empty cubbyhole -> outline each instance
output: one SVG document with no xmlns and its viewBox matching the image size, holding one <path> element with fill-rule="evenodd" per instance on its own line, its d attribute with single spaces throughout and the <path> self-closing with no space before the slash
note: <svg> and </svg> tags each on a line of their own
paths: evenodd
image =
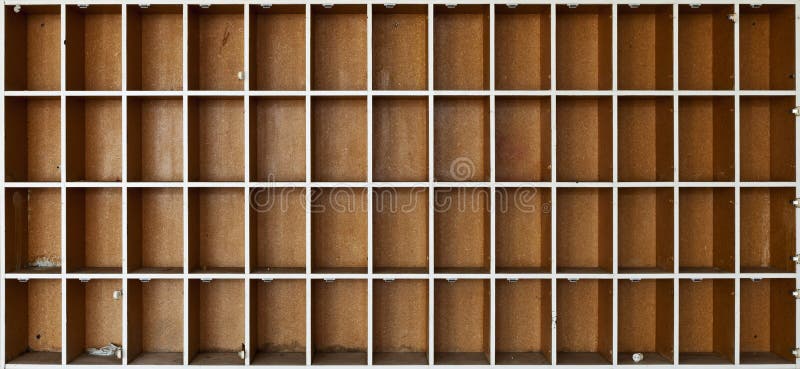
<svg viewBox="0 0 800 369">
<path fill-rule="evenodd" d="M 189 181 L 243 181 L 245 172 L 244 155 L 244 101 L 240 98 L 190 98 L 188 109 L 188 149 Z"/>
<path fill-rule="evenodd" d="M 61 253 L 61 190 L 57 188 L 7 188 L 5 192 L 5 237 L 6 273 L 60 273 L 62 260 Z"/>
<path fill-rule="evenodd" d="M 429 258 L 428 253 L 428 243 L 429 197 L 427 188 L 377 188 L 373 189 L 372 218 L 373 269 L 378 273 L 428 273 Z"/>
<path fill-rule="evenodd" d="M 728 18 L 734 13 L 733 5 L 725 4 L 705 4 L 701 6 L 685 4 L 680 4 L 679 9 L 679 37 L 678 41 L 679 89 L 684 90 L 729 90 L 734 88 L 734 31 L 735 23 Z"/>
<path fill-rule="evenodd" d="M 33 279 L 26 281 L 9 280 L 5 280 L 5 356 L 7 364 L 60 365 L 62 345 L 61 310 L 62 293 L 60 280 L 40 279 Z"/>
<path fill-rule="evenodd" d="M 556 154 L 557 172 L 556 176 L 558 181 L 612 181 L 613 154 L 612 99 L 608 97 L 563 97 L 557 99 L 556 112 Z"/>
<path fill-rule="evenodd" d="M 122 329 L 122 323 L 123 299 L 120 297 L 122 293 L 122 280 L 96 279 L 86 281 L 70 279 L 66 282 L 66 359 L 68 364 L 81 365 L 121 365 Z"/>
<path fill-rule="evenodd" d="M 734 307 L 735 303 L 734 280 L 730 279 L 702 280 L 693 280 L 681 279 L 679 286 L 679 364 L 700 364 L 704 365 L 723 364 L 730 364 L 734 362 Z"/>
<path fill-rule="evenodd" d="M 95 181 L 118 182 L 122 179 L 122 106 L 120 97 L 101 98 L 67 97 L 66 102 L 66 173 L 67 181 Z"/>
<path fill-rule="evenodd" d="M 189 281 L 188 343 L 189 363 L 195 365 L 243 365 L 244 361 L 241 355 L 245 348 L 245 290 L 245 281 L 232 279 L 220 279 L 205 281 L 193 279 Z"/>
<path fill-rule="evenodd" d="M 791 205 L 795 197 L 795 188 L 742 188 L 740 195 L 740 268 L 743 273 L 767 273 L 794 272 L 796 265 L 791 259 L 795 254 L 794 246 L 796 234 L 795 225 L 795 208 Z"/>
<path fill-rule="evenodd" d="M 664 188 L 627 188 L 619 189 L 618 196 L 618 267 L 620 273 L 672 273 L 674 269 L 674 191 L 672 187 Z"/>
<path fill-rule="evenodd" d="M 306 273 L 306 190 L 302 188 L 283 188 L 255 188 L 250 191 L 250 231 L 251 269 L 253 273 Z"/>
<path fill-rule="evenodd" d="M 8 97 L 5 101 L 5 176 L 6 182 L 60 181 L 61 175 L 61 104 L 59 98 L 28 98 Z"/>
<path fill-rule="evenodd" d="M 322 97 L 311 99 L 311 175 L 313 181 L 329 181 L 350 182 L 367 181 L 367 99 L 360 97 Z"/>
<path fill-rule="evenodd" d="M 311 267 L 313 273 L 366 273 L 368 262 L 368 191 L 364 188 L 313 188 L 311 194 Z"/>
<path fill-rule="evenodd" d="M 328 7 L 321 5 L 312 5 L 311 10 L 311 48 L 310 52 L 311 60 L 311 89 L 316 90 L 367 90 L 367 10 L 365 5 L 348 5 Z"/>
<path fill-rule="evenodd" d="M 362 279 L 341 279 L 339 280 L 312 280 L 311 328 L 312 340 L 312 364 L 319 365 L 367 365 L 368 327 L 368 314 L 367 281 Z"/>
<path fill-rule="evenodd" d="M 583 5 L 575 7 L 564 5 L 557 5 L 556 11 L 556 85 L 558 90 L 610 90 L 612 86 L 612 18 L 610 5 Z"/>
<path fill-rule="evenodd" d="M 795 342 L 794 324 L 796 315 L 795 308 L 795 300 L 791 294 L 796 288 L 794 279 L 771 279 L 758 280 L 742 279 L 740 283 L 741 298 L 740 303 L 740 364 L 794 364 L 796 359 L 792 352 Z"/>
<path fill-rule="evenodd" d="M 495 88 L 499 90 L 549 90 L 551 85 L 550 52 L 550 7 L 546 5 L 526 5 L 504 6 L 495 7 L 495 74 Z"/>
<path fill-rule="evenodd" d="M 795 46 L 793 42 L 795 35 L 794 17 L 795 7 L 789 4 L 785 5 L 746 5 L 742 4 L 739 8 L 741 25 L 739 37 L 740 69 L 740 88 L 746 90 L 795 90 Z"/>
<path fill-rule="evenodd" d="M 734 99 L 730 97 L 680 97 L 679 102 L 679 179 L 683 181 L 733 181 L 735 168 L 734 163 Z"/>
<path fill-rule="evenodd" d="M 183 304 L 184 284 L 182 280 L 159 279 L 145 280 L 138 280 L 130 279 L 127 286 L 128 352 L 128 365 L 183 365 Z"/>
<path fill-rule="evenodd" d="M 377 5 L 372 7 L 372 82 L 374 90 L 426 90 L 428 83 L 427 73 L 428 47 L 427 27 L 428 21 L 428 7 L 423 4 L 394 4 L 390 7 Z"/>
<path fill-rule="evenodd" d="M 127 103 L 127 168 L 129 181 L 168 181 L 177 182 L 183 180 L 183 103 L 181 98 L 137 98 L 129 97 Z"/>
<path fill-rule="evenodd" d="M 372 146 L 373 180 L 397 182 L 403 181 L 414 182 L 424 182 L 428 180 L 428 100 L 424 97 L 374 97 L 372 105 L 372 117 L 373 141 Z"/>
<path fill-rule="evenodd" d="M 610 364 L 612 360 L 612 352 L 613 340 L 612 335 L 613 295 L 612 280 L 567 280 L 559 279 L 557 283 L 557 364 L 563 365 L 588 364 Z"/>
<path fill-rule="evenodd" d="M 745 96 L 740 98 L 740 147 L 741 171 L 740 176 L 743 181 L 795 181 L 795 138 L 796 118 L 791 112 L 795 105 L 793 97 L 767 97 Z"/>
<path fill-rule="evenodd" d="M 669 365 L 673 363 L 674 352 L 673 348 L 674 322 L 674 281 L 670 279 L 648 280 L 627 280 L 619 279 L 618 284 L 618 364 Z M 634 353 L 640 353 L 644 355 L 643 360 L 637 362 L 633 358 Z"/>
<path fill-rule="evenodd" d="M 434 177 L 436 181 L 454 182 L 475 181 L 488 181 L 490 174 L 490 128 L 489 119 L 490 111 L 488 99 L 481 97 L 437 97 L 434 101 Z"/>
<path fill-rule="evenodd" d="M 674 180 L 673 129 L 673 99 L 669 97 L 619 97 L 618 102 L 618 175 L 620 181 L 670 181 Z"/>
<path fill-rule="evenodd" d="M 29 6 L 7 5 L 5 9 L 5 46 L 7 50 L 13 50 L 17 52 L 7 52 L 5 58 L 5 90 L 60 90 L 60 56 L 61 22 L 60 9 L 58 5 Z"/>
<path fill-rule="evenodd" d="M 557 192 L 557 205 L 556 266 L 558 272 L 569 273 L 612 273 L 612 237 L 613 233 L 612 218 L 612 191 L 608 188 L 560 188 Z"/>
<path fill-rule="evenodd" d="M 680 272 L 711 273 L 734 272 L 734 247 L 735 243 L 734 216 L 735 208 L 733 188 L 681 188 L 679 192 L 679 264 Z"/>
<path fill-rule="evenodd" d="M 258 90 L 305 90 L 306 77 L 305 44 L 306 17 L 304 5 L 274 5 L 267 7 L 252 5 L 250 9 L 250 49 L 251 89 Z"/>
<path fill-rule="evenodd" d="M 66 268 L 68 273 L 121 273 L 122 259 L 122 197 L 120 188 L 68 188 L 66 194 Z"/>
<path fill-rule="evenodd" d="M 549 273 L 551 266 L 551 195 L 549 188 L 497 188 L 495 194 L 495 242 L 496 272 L 501 273 Z"/>
<path fill-rule="evenodd" d="M 551 280 L 503 280 L 497 279 L 495 283 L 495 360 L 497 365 L 546 365 L 551 363 L 551 310 Z"/>
<path fill-rule="evenodd" d="M 428 311 L 428 280 L 420 279 L 411 280 L 373 280 L 373 329 L 372 347 L 373 355 L 373 364 L 378 365 L 428 365 Z"/>
<path fill-rule="evenodd" d="M 128 271 L 132 273 L 183 273 L 183 190 L 179 188 L 129 188 L 127 192 L 127 229 Z"/>
<path fill-rule="evenodd" d="M 189 188 L 188 215 L 189 271 L 193 273 L 244 273 L 245 255 L 245 216 L 244 212 L 247 206 L 243 188 Z"/>
<path fill-rule="evenodd" d="M 252 181 L 273 182 L 302 182 L 306 180 L 306 105 L 304 97 L 298 98 L 253 98 L 250 102 L 250 177 Z"/>
<path fill-rule="evenodd" d="M 488 273 L 490 268 L 490 201 L 491 192 L 486 188 L 472 188 L 458 187 L 456 188 L 436 188 L 434 195 L 434 268 L 437 273 Z"/>
<path fill-rule="evenodd" d="M 631 6 L 618 6 L 618 45 L 617 64 L 618 88 L 624 90 L 673 90 L 673 84 L 673 29 L 673 9 L 671 5 L 647 5 L 634 7 L 631 3 Z"/>
<path fill-rule="evenodd" d="M 182 49 L 183 45 L 183 10 L 181 5 L 155 5 L 149 6 L 127 5 L 127 90 L 163 90 L 175 91 L 183 89 Z"/>
<path fill-rule="evenodd" d="M 488 5 L 461 5 L 453 7 L 437 3 L 434 7 L 433 35 L 434 71 L 434 90 L 489 90 L 490 38 L 490 18 Z"/>
<path fill-rule="evenodd" d="M 434 364 L 439 365 L 489 365 L 490 335 L 490 306 L 491 302 L 489 280 L 477 279 L 470 279 L 448 280 L 436 279 L 434 283 Z"/>
<path fill-rule="evenodd" d="M 66 51 L 66 90 L 120 90 L 122 86 L 122 40 L 121 5 L 93 5 L 86 7 L 75 5 L 66 5 L 66 39 L 64 43 Z M 158 35 L 163 38 L 165 34 Z"/>
<path fill-rule="evenodd" d="M 197 5 L 188 5 L 188 86 L 190 90 L 243 90 L 243 79 L 240 73 L 244 73 L 244 7 L 240 5 L 216 5 L 204 7 Z"/>
<path fill-rule="evenodd" d="M 292 280 L 282 279 L 277 280 L 252 281 L 250 287 L 251 304 L 250 309 L 251 313 L 250 324 L 251 343 L 255 352 L 251 365 L 306 365 L 306 280 Z"/>
<path fill-rule="evenodd" d="M 539 98 L 497 97 L 495 104 L 495 143 L 496 181 L 510 181 L 514 182 L 533 181 L 549 181 L 551 176 L 551 110 L 549 98 Z"/>
</svg>

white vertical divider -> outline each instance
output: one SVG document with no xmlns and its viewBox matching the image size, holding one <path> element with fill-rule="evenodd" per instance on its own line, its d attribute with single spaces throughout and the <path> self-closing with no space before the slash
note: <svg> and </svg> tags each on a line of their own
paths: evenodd
<svg viewBox="0 0 800 369">
<path fill-rule="evenodd" d="M 800 34 L 800 22 L 795 21 L 794 56 L 795 63 L 794 72 L 794 76 L 800 75 L 800 37 L 796 36 Z M 800 304 L 795 303 L 795 346 L 800 346 L 800 320 L 796 317 L 800 317 Z M 795 197 L 800 196 L 800 168 L 795 164 Z M 795 106 L 800 106 L 800 79 L 795 77 Z M 800 142 L 800 120 L 795 116 L 795 143 Z M 800 229 L 800 212 L 795 208 L 795 230 Z M 795 255 L 800 254 L 800 238 L 795 237 Z M 800 19 L 800 5 L 795 4 L 795 20 Z M 800 163 L 800 150 L 795 149 L 795 163 Z M 795 289 L 800 289 L 800 279 L 795 278 Z M 800 273 L 800 268 L 795 264 L 795 277 Z M 800 364 L 800 360 L 794 360 L 795 365 Z"/>
<path fill-rule="evenodd" d="M 496 272 L 496 216 L 495 212 L 497 208 L 496 199 L 496 193 L 497 189 L 495 185 L 496 175 L 496 165 L 495 128 L 496 121 L 495 72 L 495 3 L 490 3 L 489 8 L 489 77 L 490 99 L 489 103 L 490 107 L 489 133 L 490 163 L 490 178 L 491 186 L 488 192 L 490 208 L 490 277 L 489 281 L 490 287 L 490 315 L 488 323 L 490 327 L 489 334 L 489 364 L 494 365 L 496 361 L 496 329 L 495 325 L 496 305 L 496 284 L 494 276 Z"/>
<path fill-rule="evenodd" d="M 244 95 L 244 165 L 245 170 L 244 177 L 244 232 L 244 269 L 245 277 L 243 281 L 244 285 L 244 335 L 243 339 L 245 352 L 244 365 L 248 367 L 256 353 L 256 349 L 251 341 L 251 299 L 256 298 L 250 294 L 251 252 L 250 204 L 250 164 L 250 107 L 250 84 L 251 78 L 255 78 L 251 73 L 250 62 L 250 40 L 252 36 L 250 32 L 250 7 L 246 1 L 243 5 L 244 27 L 243 31 L 244 55 L 243 65 L 244 79 L 243 83 Z"/>
<path fill-rule="evenodd" d="M 121 6 L 121 69 L 122 73 L 121 80 L 122 95 L 121 108 L 121 140 L 121 154 L 122 186 L 121 190 L 122 212 L 121 216 L 122 240 L 122 278 L 121 282 L 122 296 L 121 309 L 122 307 L 122 333 L 122 357 L 121 359 L 123 367 L 127 365 L 129 359 L 128 352 L 128 253 L 127 249 L 128 243 L 128 228 L 127 224 L 128 206 L 127 149 L 128 134 L 127 127 L 127 105 L 128 101 L 127 90 L 127 22 L 127 6 L 124 2 Z"/>
<path fill-rule="evenodd" d="M 556 266 L 557 254 L 557 196 L 558 192 L 557 185 L 557 164 L 556 160 L 557 124 L 557 99 L 556 92 L 557 84 L 556 65 L 557 59 L 556 54 L 557 4 L 550 4 L 550 104 L 551 108 L 550 113 L 550 152 L 550 159 L 551 167 L 550 176 L 551 202 L 550 211 L 551 223 L 550 227 L 551 237 L 551 241 L 550 245 L 551 251 L 550 269 L 551 287 L 550 291 L 551 295 L 551 310 L 550 314 L 551 320 L 551 335 L 550 339 L 551 343 L 550 363 L 554 366 L 557 362 L 557 272 Z"/>
<path fill-rule="evenodd" d="M 313 352 L 312 337 L 312 285 L 310 277 L 311 273 L 311 190 L 311 122 L 311 58 L 311 6 L 309 0 L 306 0 L 305 9 L 306 18 L 305 27 L 305 112 L 305 157 L 306 161 L 305 200 L 306 209 L 305 228 L 306 234 L 305 238 L 306 274 L 305 278 L 306 284 L 306 312 L 305 316 L 306 338 L 306 365 L 311 365 Z"/>
<path fill-rule="evenodd" d="M 435 174 L 434 167 L 435 163 L 434 156 L 434 104 L 434 10 L 435 6 L 429 2 L 427 6 L 428 15 L 427 24 L 427 66 L 428 106 L 428 260 L 429 264 L 428 271 L 429 275 L 428 284 L 429 288 L 428 295 L 428 364 L 432 366 L 435 362 L 435 314 L 434 310 L 435 300 L 435 262 L 434 258 L 435 252 L 435 231 L 434 227 L 435 207 Z"/>
<path fill-rule="evenodd" d="M 740 281 L 740 257 L 741 203 L 741 180 L 740 133 L 740 67 L 739 63 L 740 55 L 739 45 L 740 27 L 740 22 L 739 1 L 736 0 L 733 6 L 734 22 L 733 26 L 734 30 L 734 87 L 735 91 L 734 102 L 734 178 L 735 182 L 734 195 L 734 271 L 735 275 L 734 286 L 734 353 L 733 362 L 738 365 L 740 361 L 740 302 L 741 298 Z"/>
<path fill-rule="evenodd" d="M 672 4 L 673 11 L 672 24 L 673 31 L 672 48 L 673 68 L 672 72 L 673 78 L 673 176 L 673 273 L 673 348 L 673 363 L 678 364 L 680 347 L 679 344 L 679 289 L 680 285 L 679 276 L 679 240 L 680 236 L 679 223 L 679 210 L 680 205 L 679 196 L 679 101 L 678 93 L 679 87 L 679 57 L 678 53 L 679 37 L 679 4 Z"/>
<path fill-rule="evenodd" d="M 618 364 L 618 282 L 616 277 L 618 272 L 619 219 L 618 215 L 619 193 L 618 183 L 619 179 L 618 174 L 618 163 L 619 159 L 618 154 L 618 110 L 618 25 L 618 4 L 615 2 L 611 4 L 612 42 L 612 107 L 612 180 L 613 184 L 612 193 L 612 282 L 612 324 L 611 361 L 614 366 Z"/>
<path fill-rule="evenodd" d="M 5 240 L 1 239 L 3 252 L 0 252 L 0 317 L 5 317 L 5 309 L 6 305 L 5 292 Z M 5 209 L 5 194 L 6 190 L 5 183 L 5 150 L 0 150 L 0 209 Z M 5 62 L 0 63 L 0 90 L 4 94 L 0 100 L 0 112 L 5 112 Z M 5 323 L 0 324 L 0 364 L 5 363 L 5 340 L 6 334 Z M 0 135 L 0 147 L 5 147 L 5 113 L 0 118 Z M 5 218 L 5 210 L 0 213 L 0 234 L 6 235 Z M 0 37 L 0 60 L 5 61 L 5 37 Z M 5 33 L 5 10 L 4 8 L 0 16 L 0 27 Z M 62 314 L 64 309 L 62 305 Z M 62 333 L 66 331 L 62 329 Z"/>
<path fill-rule="evenodd" d="M 60 224 L 61 228 L 60 233 L 61 262 L 62 308 L 61 314 L 62 346 L 62 365 L 67 365 L 67 283 L 66 276 L 67 254 L 66 231 L 66 156 L 66 98 L 65 94 L 66 88 L 66 6 L 64 0 L 61 0 L 60 9 L 60 96 L 60 188 L 61 195 Z M 3 173 L 3 179 L 5 179 L 5 173 Z M 2 119 L 5 120 L 5 114 Z"/>
<path fill-rule="evenodd" d="M 182 273 L 183 285 L 183 365 L 188 365 L 191 359 L 189 349 L 190 332 L 189 327 L 190 292 L 188 275 L 189 277 L 189 211 L 188 207 L 189 199 L 188 192 L 189 170 L 188 131 L 189 119 L 188 114 L 189 110 L 188 89 L 189 85 L 188 66 L 188 34 L 189 8 L 187 0 L 182 0 L 182 107 L 182 153 L 182 165 L 183 181 L 182 185 L 183 199 L 183 269 Z"/>
<path fill-rule="evenodd" d="M 372 137 L 373 123 L 372 68 L 372 26 L 373 16 L 372 12 L 373 4 L 371 0 L 367 0 L 366 8 L 367 22 L 366 48 L 367 52 L 367 150 L 367 186 L 366 190 L 367 202 L 367 228 L 368 232 L 367 247 L 367 317 L 367 364 L 372 366 L 373 360 L 373 266 L 374 262 L 373 255 L 373 198 L 372 193 L 373 189 L 372 185 L 373 181 L 373 159 L 372 161 L 373 143 Z"/>
</svg>

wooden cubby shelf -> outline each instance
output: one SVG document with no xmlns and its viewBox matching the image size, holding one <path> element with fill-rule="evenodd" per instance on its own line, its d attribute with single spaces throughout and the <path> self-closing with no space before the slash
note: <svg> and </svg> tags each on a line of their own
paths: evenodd
<svg viewBox="0 0 800 369">
<path fill-rule="evenodd" d="M 5 54 L 5 90 L 51 91 L 60 90 L 61 75 L 60 60 L 61 17 L 59 5 L 28 6 L 17 11 L 12 4 L 5 7 L 5 48 L 16 52 Z"/>
<path fill-rule="evenodd" d="M 0 257 L 0 369 L 120 369 L 381 367 L 482 369 L 518 366 L 549 368 L 793 369 L 800 364 L 800 238 L 800 145 L 800 4 L 792 0 L 736 1 L 491 0 L 443 1 L 160 0 L 156 1 L 5 0 L 0 21 Z"/>
<path fill-rule="evenodd" d="M 60 180 L 62 168 L 61 149 L 61 131 L 60 126 L 61 104 L 59 98 L 17 97 L 6 97 L 5 102 L 5 130 L 4 134 L 5 144 L 4 154 L 9 159 L 5 161 L 5 181 L 10 182 L 52 182 Z"/>
<path fill-rule="evenodd" d="M 81 365 L 121 365 L 121 360 L 114 355 L 108 356 L 88 354 L 88 350 L 102 348 L 112 343 L 122 342 L 123 320 L 122 322 L 123 300 L 116 297 L 123 287 L 122 279 L 98 279 L 86 280 L 68 279 L 66 283 L 66 359 L 68 364 Z"/>
<path fill-rule="evenodd" d="M 674 349 L 674 310 L 674 281 L 667 279 L 656 280 L 619 280 L 617 296 L 618 314 L 618 364 L 670 365 L 673 363 Z M 633 358 L 633 353 L 643 353 L 645 360 L 636 363 Z"/>
<path fill-rule="evenodd" d="M 796 317 L 795 307 L 796 303 L 790 292 L 795 289 L 795 279 L 776 279 L 758 280 L 742 279 L 741 283 L 740 308 L 740 363 L 745 364 L 790 364 L 796 360 L 790 353 L 794 342 L 794 332 L 792 322 Z"/>
<path fill-rule="evenodd" d="M 322 280 L 316 279 L 311 281 L 312 289 L 311 321 L 312 327 L 312 336 L 311 363 L 318 365 L 363 365 L 367 364 L 368 336 L 368 300 L 367 281 L 362 279 L 352 279 Z"/>
<path fill-rule="evenodd" d="M 184 66 L 188 74 L 188 86 L 190 90 L 242 90 L 243 82 L 239 74 L 244 72 L 244 8 L 240 5 L 228 5 L 216 4 L 212 6 L 188 5 L 188 36 L 188 65 Z"/>
<path fill-rule="evenodd" d="M 9 280 L 5 281 L 5 317 L 4 324 L 7 330 L 5 347 L 6 357 L 5 364 L 17 364 L 56 365 L 61 364 L 62 348 L 62 292 L 61 281 L 56 279 L 36 279 L 28 281 Z"/>
<path fill-rule="evenodd" d="M 678 314 L 679 318 L 679 363 L 701 365 L 729 364 L 734 361 L 734 307 L 735 303 L 734 284 L 733 279 L 697 279 L 691 280 L 681 279 L 679 283 L 679 297 L 680 305 Z"/>
<path fill-rule="evenodd" d="M 739 49 L 740 87 L 744 90 L 796 90 L 794 76 L 795 71 L 795 45 L 791 42 L 796 36 L 794 21 L 794 8 L 791 4 L 746 5 L 742 4 L 739 8 L 740 14 L 740 22 Z"/>
<path fill-rule="evenodd" d="M 434 284 L 434 307 L 434 364 L 449 365 L 489 365 L 490 327 L 490 281 L 485 279 L 467 279 L 451 280 L 435 279 Z"/>
<path fill-rule="evenodd" d="M 306 361 L 306 281 L 301 279 L 274 280 L 251 281 L 250 290 L 251 301 L 249 309 L 251 313 L 250 328 L 251 340 L 255 353 L 251 365 L 304 365 Z"/>
<path fill-rule="evenodd" d="M 495 264 L 497 273 L 549 273 L 552 259 L 551 254 L 551 212 L 552 202 L 549 188 L 510 188 L 506 187 L 495 189 Z"/>
<path fill-rule="evenodd" d="M 428 365 L 428 335 L 429 331 L 428 306 L 428 280 L 408 279 L 406 280 L 393 280 L 373 281 L 373 296 L 372 300 L 373 318 L 373 362 L 377 365 Z"/>
<path fill-rule="evenodd" d="M 61 245 L 61 226 L 60 217 L 62 205 L 61 200 L 61 191 L 57 188 L 15 188 L 6 190 L 5 195 L 5 266 L 6 273 L 60 273 L 62 264 Z"/>
<path fill-rule="evenodd" d="M 734 14 L 734 7 L 729 4 L 703 4 L 699 6 L 688 4 L 681 4 L 678 11 L 679 35 L 678 46 L 678 63 L 679 67 L 678 76 L 679 81 L 678 85 L 681 90 L 732 90 L 734 86 L 734 38 L 735 16 L 731 20 L 730 15 Z"/>
<path fill-rule="evenodd" d="M 188 337 L 189 363 L 193 365 L 243 365 L 244 361 L 240 356 L 245 340 L 245 284 L 244 280 L 230 279 L 204 280 L 191 279 L 188 283 L 188 299 L 189 303 L 188 320 Z"/>
<path fill-rule="evenodd" d="M 127 171 L 128 181 L 159 182 L 178 182 L 183 180 L 183 104 L 181 98 L 151 98 L 128 98 L 127 103 Z"/>
<path fill-rule="evenodd" d="M 128 271 L 135 274 L 156 273 L 183 273 L 183 211 L 184 199 L 182 189 L 178 188 L 129 188 L 127 195 L 127 259 Z"/>
<path fill-rule="evenodd" d="M 150 90 L 173 91 L 182 90 L 183 84 L 182 78 L 183 12 L 182 7 L 178 5 L 156 5 L 145 8 L 135 5 L 127 5 L 127 12 L 127 89 L 132 90 Z"/>
<path fill-rule="evenodd" d="M 245 264 L 245 217 L 246 197 L 243 188 L 215 188 L 193 188 L 188 191 L 188 264 L 190 273 L 212 274 L 217 273 L 243 273 Z"/>
<path fill-rule="evenodd" d="M 496 361 L 498 365 L 525 365 L 550 364 L 551 348 L 551 333 L 549 329 L 551 316 L 551 286 L 549 280 L 532 279 L 524 280 L 506 280 L 496 279 L 495 284 L 495 339 Z"/>
<path fill-rule="evenodd" d="M 612 362 L 612 330 L 613 302 L 612 281 L 604 279 L 568 280 L 558 279 L 556 285 L 558 326 L 557 333 L 557 364 L 607 364 Z"/>
<path fill-rule="evenodd" d="M 66 192 L 66 272 L 71 273 L 89 274 L 102 273 L 121 273 L 123 260 L 122 249 L 123 240 L 122 223 L 122 191 L 118 188 L 69 188 Z"/>
<path fill-rule="evenodd" d="M 183 332 L 184 322 L 183 305 L 184 285 L 183 280 L 169 279 L 157 279 L 153 280 L 128 280 L 127 300 L 128 306 L 127 312 L 128 342 L 129 347 L 128 351 L 129 365 L 179 365 L 183 363 Z"/>
<path fill-rule="evenodd" d="M 250 251 L 251 259 L 250 268 L 253 273 L 306 273 L 306 190 L 302 188 L 283 188 L 253 188 L 250 193 Z"/>
</svg>

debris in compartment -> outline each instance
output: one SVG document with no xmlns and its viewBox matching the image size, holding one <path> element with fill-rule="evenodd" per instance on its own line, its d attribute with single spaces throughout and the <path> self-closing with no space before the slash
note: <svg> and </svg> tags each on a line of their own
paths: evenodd
<svg viewBox="0 0 800 369">
<path fill-rule="evenodd" d="M 632 361 L 633 359 L 634 363 L 638 363 L 642 361 L 644 358 L 644 354 L 642 353 L 634 353 L 632 356 Z"/>
<path fill-rule="evenodd" d="M 117 359 L 121 359 L 122 354 L 121 351 L 121 347 L 113 343 L 109 343 L 108 345 L 98 348 L 87 348 L 86 351 L 87 354 L 93 356 L 109 357 L 112 356 L 116 357 Z"/>
<path fill-rule="evenodd" d="M 57 268 L 61 266 L 60 262 L 55 261 L 48 257 L 39 257 L 34 260 L 28 264 L 28 268 L 35 269 L 42 269 Z"/>
</svg>

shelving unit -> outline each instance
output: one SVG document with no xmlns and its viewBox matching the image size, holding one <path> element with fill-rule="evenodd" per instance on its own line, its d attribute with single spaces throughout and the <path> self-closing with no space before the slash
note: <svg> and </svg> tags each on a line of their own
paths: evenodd
<svg viewBox="0 0 800 369">
<path fill-rule="evenodd" d="M 2 15 L 2 113 L 0 299 L 0 368 L 143 368 L 339 366 L 471 367 L 509 366 L 606 368 L 631 365 L 663 368 L 792 369 L 800 363 L 792 351 L 800 342 L 796 290 L 800 289 L 797 199 L 800 195 L 797 107 L 800 103 L 800 6 L 789 0 L 643 3 L 630 1 L 420 2 L 167 1 L 144 4 L 130 0 L 95 3 L 5 0 Z M 120 347 L 119 356 L 88 353 L 110 344 Z"/>
</svg>

